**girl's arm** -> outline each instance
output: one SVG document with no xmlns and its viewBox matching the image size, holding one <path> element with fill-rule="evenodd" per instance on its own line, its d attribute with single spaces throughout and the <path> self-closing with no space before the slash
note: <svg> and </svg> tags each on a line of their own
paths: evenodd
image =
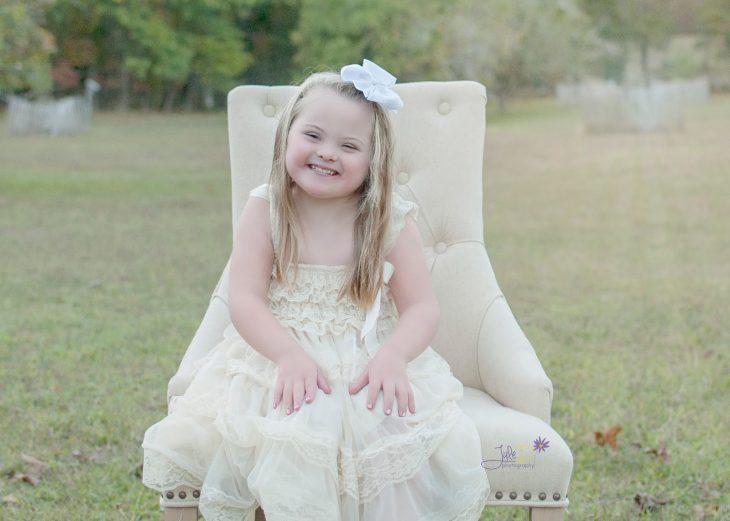
<svg viewBox="0 0 730 521">
<path fill-rule="evenodd" d="M 399 316 L 398 323 L 391 336 L 387 338 L 381 348 L 391 349 L 399 353 L 409 362 L 421 354 L 430 343 L 437 332 L 440 313 L 437 300 L 431 284 L 430 274 L 423 251 L 423 246 L 420 235 L 413 220 L 408 218 L 389 256 L 389 261 L 394 265 L 394 273 L 389 282 L 390 291 L 397 308 Z"/>
<path fill-rule="evenodd" d="M 274 409 L 282 400 L 288 411 L 299 409 L 306 392 L 306 402 L 312 402 L 318 385 L 328 394 L 330 390 L 318 366 L 281 325 L 268 307 L 268 293 L 274 257 L 270 229 L 269 203 L 261 198 L 251 196 L 244 208 L 235 233 L 229 276 L 229 308 L 232 323 L 243 339 L 258 352 L 275 362 L 279 367 L 279 376 L 274 395 Z"/>
<path fill-rule="evenodd" d="M 383 405 L 385 414 L 390 415 L 394 398 L 397 402 L 399 416 L 404 416 L 407 408 L 412 414 L 416 412 L 413 392 L 407 377 L 406 365 L 424 351 L 435 335 L 438 326 L 439 314 L 438 304 L 430 282 L 430 275 L 423 251 L 422 242 L 415 223 L 408 217 L 404 226 L 388 258 L 394 267 L 394 274 L 388 283 L 399 314 L 399 320 L 392 334 L 385 340 L 360 376 L 350 386 L 350 394 L 358 393 L 364 386 L 368 385 L 367 405 L 371 410 L 382 387 L 383 394 Z"/>
</svg>

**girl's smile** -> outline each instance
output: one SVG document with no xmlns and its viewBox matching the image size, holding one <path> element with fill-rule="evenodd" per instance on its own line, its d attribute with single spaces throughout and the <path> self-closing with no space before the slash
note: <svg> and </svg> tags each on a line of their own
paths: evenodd
<svg viewBox="0 0 730 521">
<path fill-rule="evenodd" d="M 312 164 L 313 165 L 309 165 L 313 172 L 319 175 L 327 176 L 330 177 L 335 175 L 339 175 L 337 172 L 328 168 L 322 167 Z"/>
</svg>

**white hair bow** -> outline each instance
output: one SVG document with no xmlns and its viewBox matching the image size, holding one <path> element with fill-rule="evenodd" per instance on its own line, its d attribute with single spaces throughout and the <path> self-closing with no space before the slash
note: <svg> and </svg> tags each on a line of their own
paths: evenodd
<svg viewBox="0 0 730 521">
<path fill-rule="evenodd" d="M 385 108 L 396 112 L 403 107 L 403 103 L 400 97 L 391 89 L 396 81 L 395 77 L 379 66 L 371 61 L 364 59 L 362 65 L 353 64 L 342 67 L 340 74 L 343 81 L 352 82 L 357 89 L 363 93 L 368 100 L 378 103 Z"/>
</svg>

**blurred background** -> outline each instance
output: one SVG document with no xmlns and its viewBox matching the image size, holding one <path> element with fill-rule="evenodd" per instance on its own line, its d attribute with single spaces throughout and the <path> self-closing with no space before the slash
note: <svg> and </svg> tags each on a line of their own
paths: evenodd
<svg viewBox="0 0 730 521">
<path fill-rule="evenodd" d="M 237 84 L 294 84 L 313 71 L 373 59 L 401 81 L 468 79 L 485 84 L 488 94 L 484 166 L 484 241 L 501 288 L 553 384 L 552 427 L 565 438 L 575 457 L 567 520 L 729 520 L 730 344 L 730 174 L 730 1 L 724 0 L 118 0 L 0 0 L 0 520 L 160 520 L 157 494 L 141 485 L 142 434 L 166 413 L 166 387 L 201 320 L 230 251 L 232 236 L 226 93 Z M 527 519 L 524 509 L 490 508 L 481 519 Z"/>
<path fill-rule="evenodd" d="M 21 94 L 29 98 L 82 94 L 87 78 L 99 84 L 94 107 L 106 110 L 197 110 L 223 108 L 227 91 L 237 84 L 287 84 L 299 81 L 313 69 L 336 68 L 368 57 L 397 74 L 399 81 L 469 79 L 484 83 L 503 109 L 509 98 L 522 95 L 552 95 L 560 83 L 574 83 L 591 78 L 631 85 L 647 84 L 651 81 L 706 77 L 712 91 L 730 90 L 730 6 L 726 0 L 427 0 L 415 2 L 379 0 L 363 1 L 317 0 L 3 0 L 0 12 L 0 94 Z"/>
</svg>

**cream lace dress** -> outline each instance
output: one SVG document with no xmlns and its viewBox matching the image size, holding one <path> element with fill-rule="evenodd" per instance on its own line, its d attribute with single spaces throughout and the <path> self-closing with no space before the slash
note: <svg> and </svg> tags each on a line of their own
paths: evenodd
<svg viewBox="0 0 730 521">
<path fill-rule="evenodd" d="M 367 386 L 354 396 L 347 389 L 397 323 L 397 311 L 386 283 L 394 268 L 387 261 L 383 269 L 386 282 L 369 313 L 361 311 L 348 299 L 336 300 L 347 271 L 346 266 L 300 265 L 296 284 L 287 288 L 272 278 L 268 295 L 272 313 L 322 369 L 333 391 L 328 395 L 318 389 L 313 401 L 287 417 L 283 406 L 272 408 L 278 366 L 248 345 L 231 325 L 225 330 L 223 340 L 197 363 L 195 375 L 187 391 L 171 403 L 169 415 L 147 429 L 142 446 L 144 450 L 143 483 L 160 492 L 182 485 L 202 488 L 199 507 L 206 521 L 253 521 L 256 507 L 262 506 L 268 521 L 290 520 L 415 521 L 479 520 L 490 487 L 481 464 L 481 445 L 475 426 L 455 402 L 462 397 L 463 385 L 453 376 L 446 361 L 430 347 L 407 365 L 407 373 L 415 396 L 416 412 L 399 418 L 395 401 L 391 415 L 384 415 L 382 391 L 371 411 L 366 408 Z M 387 248 L 392 247 L 408 216 L 417 217 L 417 206 L 394 194 Z M 253 190 L 250 195 L 269 199 L 267 184 Z"/>
</svg>

